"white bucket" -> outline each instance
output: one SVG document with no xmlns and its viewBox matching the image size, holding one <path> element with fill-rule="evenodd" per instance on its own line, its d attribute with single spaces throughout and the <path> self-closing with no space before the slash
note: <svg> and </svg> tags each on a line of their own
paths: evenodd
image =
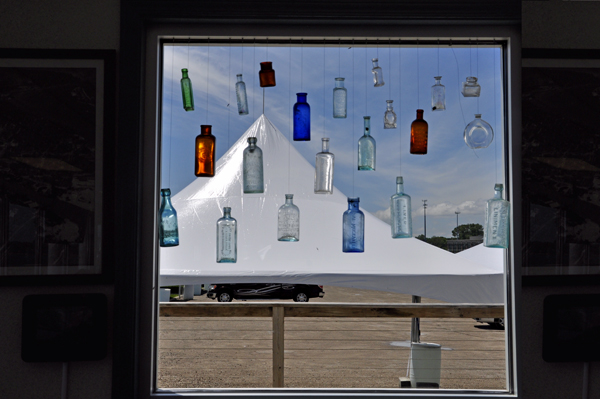
<svg viewBox="0 0 600 399">
<path fill-rule="evenodd" d="M 186 300 L 192 300 L 194 297 L 194 285 L 184 285 L 183 295 L 183 299 Z"/>
<path fill-rule="evenodd" d="M 409 375 L 412 388 L 439 388 L 441 369 L 441 345 L 433 343 L 412 343 L 411 347 L 410 362 L 410 370 Z"/>
<path fill-rule="evenodd" d="M 159 295 L 159 302 L 170 302 L 170 298 L 171 290 L 170 288 L 160 288 Z"/>
</svg>

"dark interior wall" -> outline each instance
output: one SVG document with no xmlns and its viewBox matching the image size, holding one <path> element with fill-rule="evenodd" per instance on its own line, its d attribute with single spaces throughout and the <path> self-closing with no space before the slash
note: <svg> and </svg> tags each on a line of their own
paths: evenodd
<svg viewBox="0 0 600 399">
<path fill-rule="evenodd" d="M 547 295 L 558 294 L 600 293 L 600 286 L 580 286 L 570 287 L 542 286 L 536 287 L 526 286 L 522 288 L 520 309 L 522 332 L 520 343 L 522 389 L 524 398 L 558 398 L 571 399 L 582 398 L 583 388 L 583 363 L 547 363 L 542 359 L 543 301 Z M 522 1 L 522 48 L 571 49 L 600 49 L 600 31 L 598 27 L 600 20 L 600 2 L 552 0 L 548 1 Z M 589 398 L 600 398 L 600 362 L 591 362 L 589 370 Z"/>
<path fill-rule="evenodd" d="M 23 1 L 0 1 L 0 48 L 65 49 L 119 49 L 119 0 L 23 0 Z M 0 319 L 2 323 L 0 327 L 0 398 L 11 399 L 60 398 L 63 370 L 62 363 L 26 363 L 21 360 L 21 309 L 23 297 L 32 294 L 100 293 L 107 295 L 109 310 L 109 327 L 112 331 L 114 285 L 93 285 L 86 286 L 35 287 L 31 286 L 13 287 L 0 286 Z M 106 399 L 111 397 L 112 374 L 112 345 L 109 341 L 109 354 L 104 360 L 89 362 L 71 362 L 68 373 L 68 398 Z"/>
<path fill-rule="evenodd" d="M 84 2 L 72 0 L 22 0 L 18 2 L 2 2 L 0 6 L 0 48 L 54 48 L 119 49 L 119 0 L 89 0 Z M 113 306 L 114 286 L 31 287 L 0 287 L 0 296 L 2 325 L 0 332 L 0 398 L 38 398 L 59 397 L 62 372 L 62 365 L 57 363 L 41 364 L 26 364 L 20 360 L 21 306 L 22 297 L 29 294 L 56 293 L 100 292 L 109 296 L 109 309 Z M 520 305 L 522 321 L 521 356 L 523 398 L 581 398 L 583 367 L 580 363 L 548 364 L 541 359 L 542 301 L 546 295 L 560 293 L 600 292 L 600 287 L 523 287 Z M 549 1 L 524 1 L 522 9 L 522 39 L 524 48 L 573 48 L 600 49 L 600 2 L 567 2 L 553 0 Z M 112 359 L 110 353 L 107 359 L 97 362 L 79 362 L 72 365 L 69 376 L 69 397 L 106 398 L 111 397 Z M 590 367 L 590 397 L 600 397 L 600 364 L 592 363 Z"/>
</svg>

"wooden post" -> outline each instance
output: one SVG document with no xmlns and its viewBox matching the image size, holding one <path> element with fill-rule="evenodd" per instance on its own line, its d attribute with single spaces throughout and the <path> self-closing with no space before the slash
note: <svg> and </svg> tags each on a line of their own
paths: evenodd
<svg viewBox="0 0 600 399">
<path fill-rule="evenodd" d="M 273 305 L 273 313 L 272 317 L 273 323 L 273 388 L 284 388 L 284 307 L 281 305 Z"/>
</svg>

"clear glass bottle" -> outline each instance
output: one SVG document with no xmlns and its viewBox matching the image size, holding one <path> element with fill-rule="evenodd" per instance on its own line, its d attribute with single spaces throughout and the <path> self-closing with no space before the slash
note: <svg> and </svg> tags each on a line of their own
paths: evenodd
<svg viewBox="0 0 600 399">
<path fill-rule="evenodd" d="M 333 90 L 333 118 L 347 118 L 347 90 L 344 86 L 344 81 L 345 79 L 341 77 L 337 77 L 335 80 L 335 87 Z"/>
<path fill-rule="evenodd" d="M 310 141 L 310 107 L 307 101 L 307 93 L 296 93 L 297 97 L 297 101 L 293 108 L 293 141 Z"/>
<path fill-rule="evenodd" d="M 182 71 L 181 86 L 183 102 L 183 108 L 187 111 L 194 111 L 194 101 L 193 94 L 192 83 L 188 75 L 188 70 L 184 68 Z"/>
<path fill-rule="evenodd" d="M 477 149 L 485 148 L 489 146 L 493 140 L 494 136 L 493 130 L 490 124 L 485 121 L 481 119 L 481 114 L 475 114 L 475 119 L 467 125 L 464 131 L 464 138 L 465 142 L 470 148 Z"/>
<path fill-rule="evenodd" d="M 215 173 L 215 161 L 216 139 L 211 133 L 212 125 L 201 125 L 201 134 L 196 137 L 195 146 L 195 175 L 199 177 L 213 177 Z"/>
<path fill-rule="evenodd" d="M 384 129 L 395 129 L 397 126 L 397 116 L 395 112 L 393 110 L 393 100 L 386 100 L 387 104 L 387 108 L 384 115 Z"/>
<path fill-rule="evenodd" d="M 510 203 L 502 198 L 503 184 L 496 184 L 494 188 L 495 192 L 494 198 L 487 200 L 485 211 L 484 236 L 484 246 L 496 248 L 508 248 L 509 238 Z"/>
<path fill-rule="evenodd" d="M 370 116 L 364 116 L 364 135 L 359 139 L 358 144 L 358 170 L 365 170 L 374 171 L 376 163 L 376 143 L 374 139 L 370 134 Z"/>
<path fill-rule="evenodd" d="M 272 67 L 272 62 L 260 62 L 261 69 L 259 72 L 260 87 L 272 87 L 276 86 L 275 76 L 275 72 Z"/>
<path fill-rule="evenodd" d="M 315 171 L 315 176 L 314 193 L 319 194 L 333 194 L 333 183 L 334 161 L 334 154 L 329 151 L 329 138 L 322 138 L 322 151 L 316 154 Z"/>
<path fill-rule="evenodd" d="M 358 198 L 348 198 L 348 210 L 343 213 L 343 252 L 364 252 L 364 213 L 359 208 L 359 203 L 360 199 Z"/>
<path fill-rule="evenodd" d="M 247 139 L 248 145 L 243 152 L 243 193 L 264 193 L 263 157 L 262 150 L 256 145 L 257 141 L 257 137 L 250 137 Z"/>
<path fill-rule="evenodd" d="M 217 220 L 217 255 L 216 259 L 217 263 L 235 263 L 237 260 L 237 220 L 231 217 L 231 207 L 223 207 L 223 217 Z"/>
<path fill-rule="evenodd" d="M 278 241 L 283 241 L 294 242 L 299 241 L 299 228 L 300 212 L 298 207 L 293 204 L 293 194 L 285 194 L 286 202 L 278 209 L 278 228 L 277 235 Z"/>
<path fill-rule="evenodd" d="M 249 109 L 246 90 L 246 86 L 242 79 L 242 74 L 237 74 L 237 81 L 235 87 L 236 91 L 236 95 L 239 115 L 249 115 Z"/>
<path fill-rule="evenodd" d="M 479 97 L 481 88 L 479 84 L 477 82 L 478 79 L 475 77 L 467 77 L 465 82 L 462 83 L 462 89 L 461 91 L 464 97 Z"/>
<path fill-rule="evenodd" d="M 171 202 L 171 191 L 168 189 L 161 189 L 161 203 L 159 213 L 160 217 L 159 234 L 159 246 L 164 247 L 179 246 L 178 223 L 177 214 Z"/>
<path fill-rule="evenodd" d="M 421 109 L 417 109 L 417 116 L 416 120 L 412 122 L 411 127 L 411 131 L 410 154 L 427 154 L 428 142 L 428 123 L 423 119 L 423 115 L 424 111 Z"/>
<path fill-rule="evenodd" d="M 407 238 L 412 237 L 412 222 L 411 197 L 404 193 L 403 180 L 403 176 L 398 176 L 396 180 L 397 189 L 395 194 L 391 196 L 391 202 L 390 206 L 391 212 L 391 230 L 392 238 Z"/>
<path fill-rule="evenodd" d="M 435 84 L 431 87 L 432 99 L 432 111 L 441 111 L 445 110 L 445 86 L 441 84 L 441 76 L 437 76 L 433 78 L 435 79 Z"/>
<path fill-rule="evenodd" d="M 384 85 L 385 84 L 381 67 L 378 66 L 378 58 L 373 58 L 372 60 L 373 66 L 372 70 L 374 83 L 374 87 L 380 87 Z"/>
</svg>

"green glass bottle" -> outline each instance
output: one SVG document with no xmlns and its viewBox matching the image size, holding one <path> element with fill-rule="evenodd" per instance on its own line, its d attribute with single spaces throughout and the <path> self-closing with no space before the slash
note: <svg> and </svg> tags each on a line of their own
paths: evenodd
<svg viewBox="0 0 600 399">
<path fill-rule="evenodd" d="M 188 70 L 184 68 L 182 71 L 181 88 L 182 92 L 183 104 L 183 108 L 187 111 L 194 111 L 194 103 L 193 94 L 192 83 L 188 75 Z"/>
</svg>

